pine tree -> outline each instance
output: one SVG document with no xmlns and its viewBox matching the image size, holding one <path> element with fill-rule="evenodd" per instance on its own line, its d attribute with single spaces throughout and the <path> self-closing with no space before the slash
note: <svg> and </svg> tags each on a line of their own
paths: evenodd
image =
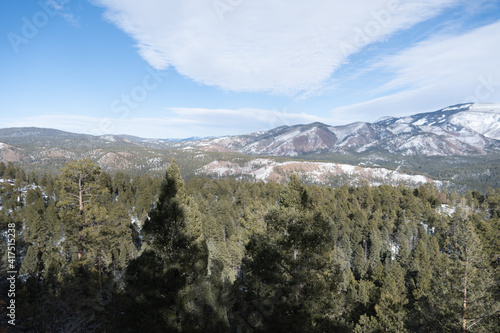
<svg viewBox="0 0 500 333">
<path fill-rule="evenodd" d="M 379 263 L 381 258 L 380 258 L 383 246 L 381 237 L 380 232 L 378 229 L 374 229 L 370 231 L 369 242 L 370 243 L 369 250 L 369 264 L 371 269 L 373 270 L 377 264 L 378 263 Z"/>
<path fill-rule="evenodd" d="M 396 256 L 397 261 L 405 270 L 408 269 L 410 258 L 410 251 L 407 240 L 406 239 L 402 239 L 399 245 L 398 252 Z"/>
<path fill-rule="evenodd" d="M 202 223 L 200 219 L 199 213 L 191 197 L 187 196 L 185 190 L 185 183 L 181 177 L 180 172 L 176 164 L 172 163 L 167 170 L 165 179 L 161 186 L 161 193 L 155 209 L 151 211 L 150 215 L 144 224 L 143 230 L 147 240 L 151 247 L 174 262 L 178 260 L 187 262 L 190 260 L 185 260 L 193 254 L 197 254 L 203 251 L 203 244 Z"/>
<path fill-rule="evenodd" d="M 482 332 L 491 330 L 498 316 L 500 307 L 498 301 L 495 297 L 495 283 L 489 263 L 484 257 L 480 240 L 469 220 L 455 215 L 451 225 L 443 241 L 444 247 L 439 251 L 434 236 L 431 240 L 429 258 L 429 266 L 433 269 L 430 275 L 424 263 L 427 259 L 424 251 L 419 250 L 425 259 L 421 261 L 415 293 L 416 297 L 416 307 L 425 326 L 434 331 L 437 326 L 443 331 Z"/>
<path fill-rule="evenodd" d="M 380 299 L 375 308 L 378 323 L 381 330 L 387 332 L 406 332 L 405 325 L 407 318 L 405 306 L 408 302 L 406 295 L 406 290 L 404 277 L 405 273 L 404 269 L 397 263 L 392 263 L 384 279 L 380 292 Z"/>
<path fill-rule="evenodd" d="M 7 167 L 5 169 L 4 174 L 4 178 L 11 179 L 15 179 L 16 171 L 14 164 L 10 161 L 7 163 Z"/>
<path fill-rule="evenodd" d="M 237 303 L 245 308 L 240 310 L 240 317 L 235 320 L 260 331 L 301 331 L 306 332 L 321 331 L 334 328 L 343 310 L 339 306 L 338 287 L 339 279 L 338 272 L 331 257 L 331 251 L 333 244 L 333 227 L 332 220 L 314 212 L 307 192 L 298 180 L 297 175 L 292 175 L 289 184 L 280 194 L 279 206 L 272 208 L 265 218 L 267 225 L 266 232 L 251 239 L 247 247 L 247 258 L 243 264 L 238 282 L 238 294 L 242 299 Z"/>
<path fill-rule="evenodd" d="M 210 276 L 207 268 L 209 255 L 202 231 L 201 216 L 192 198 L 186 195 L 185 186 L 175 161 L 168 167 L 156 207 L 151 212 L 143 227 L 145 244 L 141 255 L 135 260 L 131 261 L 128 270 L 128 282 L 127 291 L 133 301 L 128 313 L 131 319 L 129 328 L 143 328 L 145 324 L 154 331 L 181 331 L 198 332 L 227 330 L 225 309 L 221 302 L 220 276 L 222 269 L 212 269 Z"/>
<path fill-rule="evenodd" d="M 0 177 L 3 177 L 4 173 L 5 173 L 6 167 L 3 161 L 0 161 Z"/>
<path fill-rule="evenodd" d="M 367 273 L 369 263 L 367 258 L 367 254 L 364 247 L 363 248 L 362 244 L 358 244 L 354 249 L 353 264 L 356 275 L 358 279 L 362 279 L 364 278 L 366 273 Z M 364 243 L 366 244 L 366 240 Z"/>
<path fill-rule="evenodd" d="M 445 249 L 449 255 L 452 261 L 451 271 L 454 282 L 454 292 L 449 296 L 453 299 L 451 304 L 457 304 L 456 309 L 457 315 L 462 332 L 467 332 L 471 330 L 478 329 L 476 325 L 481 326 L 482 321 L 500 313 L 500 301 L 493 299 L 493 289 L 495 285 L 490 267 L 487 260 L 485 259 L 480 240 L 472 223 L 468 220 L 459 220 L 454 223 L 447 241 Z"/>
<path fill-rule="evenodd" d="M 97 180 L 100 173 L 100 168 L 93 163 L 89 158 L 85 160 L 79 160 L 67 163 L 63 170 L 58 182 L 58 186 L 60 191 L 58 206 L 62 208 L 62 216 L 68 226 L 68 230 L 74 231 L 67 237 L 72 237 L 77 248 L 79 261 L 83 258 L 86 242 L 84 235 L 94 224 L 93 219 L 101 215 L 98 209 L 91 205 L 93 199 L 101 193 Z"/>
<path fill-rule="evenodd" d="M 431 330 L 433 325 L 432 321 L 429 320 L 429 313 L 425 312 L 431 291 L 433 267 L 428 249 L 429 245 L 420 239 L 417 244 L 415 250 L 413 251 L 410 265 L 409 272 L 412 278 L 411 283 L 412 283 L 411 298 L 413 301 L 412 307 L 416 310 L 409 313 L 413 327 L 420 328 L 424 330 Z M 439 258 L 433 258 L 438 262 L 439 262 Z M 435 254 L 439 256 L 439 253 Z"/>
</svg>

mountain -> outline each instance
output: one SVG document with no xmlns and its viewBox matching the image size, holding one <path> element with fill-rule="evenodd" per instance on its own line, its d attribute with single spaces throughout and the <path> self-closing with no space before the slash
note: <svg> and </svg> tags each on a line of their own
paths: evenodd
<svg viewBox="0 0 500 333">
<path fill-rule="evenodd" d="M 386 117 L 374 123 L 358 122 L 343 126 L 331 126 L 320 123 L 314 123 L 306 125 L 284 126 L 263 132 L 190 142 L 189 145 L 207 151 L 231 151 L 254 155 L 281 156 L 296 156 L 327 153 L 368 153 L 381 151 L 394 154 L 436 156 L 467 156 L 484 155 L 500 148 L 500 104 L 473 104 L 469 103 L 451 106 L 437 111 L 399 118 Z"/>
<path fill-rule="evenodd" d="M 164 142 L 158 139 L 144 139 L 131 136 L 109 135 L 96 136 L 83 134 L 77 134 L 53 129 L 29 127 L 27 128 L 12 128 L 0 129 L 0 161 L 8 161 L 17 162 L 28 168 L 43 171 L 53 171 L 58 169 L 70 160 L 82 158 L 90 158 L 101 165 L 104 170 L 124 170 L 128 171 L 135 170 L 145 171 L 158 170 L 164 170 L 167 162 L 162 160 L 158 160 L 158 156 L 164 154 L 156 150 L 165 149 Z"/>
<path fill-rule="evenodd" d="M 231 152 L 204 152 L 199 149 L 174 149 L 168 144 L 184 144 L 183 140 L 171 141 L 156 139 L 147 139 L 125 135 L 110 135 L 96 136 L 71 133 L 52 129 L 33 128 L 0 129 L 0 161 L 11 161 L 19 163 L 28 170 L 48 171 L 53 172 L 59 170 L 68 161 L 81 158 L 90 158 L 106 171 L 123 171 L 133 174 L 148 172 L 163 173 L 168 163 L 174 158 L 183 170 L 183 174 L 189 177 L 194 175 L 215 177 L 228 176 L 252 180 L 269 181 L 286 181 L 293 172 L 298 174 L 306 181 L 316 183 L 326 183 L 340 185 L 365 183 L 376 184 L 398 184 L 403 183 L 413 185 L 432 183 L 439 185 L 443 183 L 421 175 L 411 175 L 401 172 L 384 168 L 370 168 L 345 164 L 305 161 L 281 160 L 256 158 L 244 154 Z M 267 144 L 272 147 L 274 138 L 279 137 L 284 144 L 276 145 L 277 152 L 281 149 L 294 146 L 300 148 L 303 153 L 307 152 L 311 145 L 307 140 L 297 139 L 287 142 L 288 128 L 282 127 L 266 133 L 268 141 L 263 141 L 262 145 Z M 296 126 L 297 130 L 312 137 L 319 132 L 320 136 L 315 144 L 327 149 L 336 138 L 325 125 L 315 123 L 305 126 Z M 249 145 L 253 152 L 266 147 Z M 255 135 L 250 135 L 245 138 L 250 141 L 255 139 Z M 216 142 L 225 138 L 211 139 Z"/>
<path fill-rule="evenodd" d="M 374 124 L 381 126 L 393 135 L 373 144 L 392 152 L 398 152 L 408 156 L 416 154 L 445 156 L 456 155 L 484 155 L 491 149 L 499 148 L 500 132 L 500 104 L 461 104 L 452 106 L 433 112 L 419 114 L 407 117 L 381 120 Z M 371 148 L 369 147 L 360 147 L 358 151 Z"/>
<path fill-rule="evenodd" d="M 431 112 L 402 117 L 385 117 L 375 122 L 358 122 L 342 126 L 332 126 L 317 122 L 305 125 L 283 126 L 270 130 L 245 135 L 198 139 L 149 139 L 126 135 L 105 135 L 97 136 L 71 133 L 53 129 L 35 128 L 14 128 L 0 129 L 0 161 L 18 163 L 27 170 L 42 172 L 58 172 L 67 161 L 83 158 L 90 158 L 108 172 L 124 171 L 132 175 L 148 173 L 161 174 L 174 157 L 186 177 L 209 175 L 217 177 L 228 176 L 260 180 L 283 180 L 293 171 L 312 182 L 345 183 L 368 182 L 372 184 L 389 183 L 415 183 L 442 181 L 442 184 L 454 184 L 468 188 L 485 189 L 489 187 L 500 187 L 500 131 L 500 104 L 460 104 Z"/>
</svg>

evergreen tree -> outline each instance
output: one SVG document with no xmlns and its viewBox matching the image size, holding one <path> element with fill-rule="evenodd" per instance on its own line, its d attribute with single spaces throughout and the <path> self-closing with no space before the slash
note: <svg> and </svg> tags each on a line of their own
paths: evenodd
<svg viewBox="0 0 500 333">
<path fill-rule="evenodd" d="M 6 169 L 6 166 L 3 161 L 0 161 L 0 177 L 3 177 L 4 174 Z"/>
<path fill-rule="evenodd" d="M 392 263 L 384 280 L 380 292 L 380 299 L 378 303 L 375 307 L 376 314 L 378 323 L 381 330 L 387 332 L 406 332 L 405 326 L 407 318 L 405 306 L 408 302 L 406 295 L 405 278 L 405 270 L 397 263 Z"/>
<path fill-rule="evenodd" d="M 472 223 L 468 220 L 459 220 L 455 221 L 447 240 L 445 249 L 452 261 L 451 272 L 451 277 L 454 282 L 454 292 L 449 295 L 451 303 L 456 305 L 456 318 L 463 333 L 480 329 L 484 320 L 496 316 L 500 313 L 500 301 L 493 298 L 493 289 L 495 285 L 490 267 L 487 260 L 485 259 L 480 240 Z"/>
<path fill-rule="evenodd" d="M 468 219 L 463 219 L 455 215 L 451 226 L 444 240 L 444 247 L 441 254 L 433 237 L 430 247 L 432 251 L 429 255 L 433 262 L 428 265 L 432 268 L 432 276 L 427 270 L 425 264 L 419 263 L 420 268 L 415 292 L 416 298 L 416 309 L 419 313 L 424 326 L 433 331 L 451 331 L 474 332 L 491 331 L 494 327 L 498 327 L 496 320 L 500 309 L 498 299 L 495 298 L 495 284 L 489 263 L 484 258 L 480 240 L 475 231 L 473 226 Z M 427 260 L 425 250 L 418 248 L 422 262 Z"/>
<path fill-rule="evenodd" d="M 83 254 L 87 240 L 84 239 L 84 235 L 94 226 L 96 217 L 98 218 L 103 217 L 98 208 L 91 205 L 93 199 L 101 193 L 97 180 L 100 173 L 100 168 L 89 159 L 70 162 L 66 164 L 58 181 L 58 185 L 60 191 L 58 206 L 62 208 L 61 212 L 63 219 L 67 224 L 68 236 L 73 238 L 73 242 L 76 243 L 79 260 L 83 258 Z M 86 210 L 89 214 L 85 214 Z"/>
<path fill-rule="evenodd" d="M 279 206 L 272 209 L 266 217 L 267 227 L 265 234 L 252 238 L 247 246 L 247 258 L 243 264 L 238 282 L 238 294 L 241 299 L 239 305 L 244 307 L 239 309 L 240 317 L 233 319 L 240 324 L 244 323 L 259 331 L 270 331 L 275 330 L 293 332 L 308 332 L 329 330 L 338 325 L 339 316 L 344 311 L 340 308 L 337 285 L 339 281 L 338 272 L 331 257 L 331 250 L 333 242 L 333 224 L 325 217 L 315 213 L 311 208 L 309 197 L 306 190 L 300 183 L 296 175 L 292 175 L 288 186 L 281 192 Z"/>
<path fill-rule="evenodd" d="M 154 199 L 155 201 L 156 190 L 153 179 L 150 176 L 146 175 L 142 177 L 138 176 L 134 177 L 132 185 L 134 189 L 134 199 L 135 197 L 134 208 L 135 208 L 134 212 L 138 219 L 142 221 L 146 218 L 153 207 Z"/>
<path fill-rule="evenodd" d="M 52 176 L 27 173 L 13 163 L 0 168 L 4 178 L 16 177 L 15 185 L 0 183 L 0 231 L 6 234 L 9 223 L 16 225 L 16 267 L 22 277 L 16 281 L 16 321 L 20 330 L 38 332 L 134 332 L 146 329 L 152 332 L 223 332 L 227 331 L 332 332 L 498 332 L 500 308 L 500 227 L 499 190 L 489 189 L 485 195 L 471 189 L 450 218 L 438 203 L 459 204 L 458 193 L 446 194 L 428 185 L 415 189 L 403 186 L 347 187 L 336 188 L 301 184 L 297 175 L 291 176 L 289 184 L 238 181 L 231 179 L 194 178 L 185 184 L 175 163 L 169 166 L 161 186 L 158 177 L 138 176 L 131 182 L 130 176 L 119 172 L 112 178 L 87 159 L 68 163 L 56 182 Z M 0 244 L 0 254 L 4 268 L 8 258 L 6 242 Z M 43 187 L 24 190 L 26 175 L 29 183 L 38 182 Z M 7 285 L 6 274 L 0 274 L 0 290 Z M 0 303 L 8 301 L 3 293 Z"/>
<path fill-rule="evenodd" d="M 16 171 L 16 169 L 14 165 L 10 160 L 7 164 L 7 166 L 4 172 L 4 178 L 11 179 L 15 179 Z"/>
<path fill-rule="evenodd" d="M 150 214 L 143 227 L 145 245 L 141 255 L 130 263 L 128 270 L 128 282 L 127 291 L 132 302 L 127 314 L 130 318 L 128 330 L 136 328 L 150 327 L 151 331 L 187 331 L 191 332 L 222 331 L 227 330 L 226 312 L 220 297 L 222 290 L 219 279 L 222 269 L 212 269 L 210 276 L 207 268 L 209 254 L 203 235 L 200 214 L 192 198 L 186 195 L 185 186 L 176 163 L 172 163 L 168 168 L 161 189 L 160 196 L 155 208 Z"/>
</svg>

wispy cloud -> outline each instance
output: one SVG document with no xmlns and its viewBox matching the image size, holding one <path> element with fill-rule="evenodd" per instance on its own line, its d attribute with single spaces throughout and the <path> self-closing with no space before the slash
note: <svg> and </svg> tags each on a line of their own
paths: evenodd
<svg viewBox="0 0 500 333">
<path fill-rule="evenodd" d="M 244 134 L 255 131 L 265 130 L 284 125 L 291 125 L 301 123 L 309 123 L 317 121 L 328 122 L 328 120 L 302 113 L 298 114 L 283 111 L 256 109 L 241 109 L 237 110 L 225 109 L 179 108 L 171 108 L 164 117 L 148 118 L 104 118 L 75 115 L 41 115 L 36 117 L 4 119 L 0 120 L 0 128 L 7 127 L 37 127 L 54 128 L 71 132 L 96 135 L 111 134 L 126 134 L 149 138 L 183 138 L 193 136 L 218 136 Z"/>
<path fill-rule="evenodd" d="M 382 60 L 371 69 L 376 72 L 390 73 L 393 77 L 375 91 L 380 97 L 367 101 L 344 107 L 333 109 L 333 115 L 349 113 L 368 120 L 372 120 L 380 116 L 410 114 L 416 112 L 429 111 L 452 104 L 464 102 L 488 102 L 500 100 L 500 68 L 497 63 L 500 58 L 500 21 L 456 36 L 444 35 L 436 36 Z"/>
<path fill-rule="evenodd" d="M 319 121 L 325 122 L 329 120 L 305 113 L 290 113 L 285 110 L 280 111 L 274 110 L 255 109 L 247 108 L 235 110 L 231 109 L 215 109 L 193 108 L 172 108 L 171 110 L 177 114 L 180 119 L 188 119 L 200 126 L 206 126 L 213 129 L 217 129 L 218 132 L 228 134 L 244 134 L 250 131 L 256 131 L 265 130 L 285 125 L 292 125 L 300 123 L 309 123 Z"/>
<path fill-rule="evenodd" d="M 136 40 L 139 54 L 156 69 L 163 69 L 172 66 L 181 74 L 197 82 L 233 91 L 260 91 L 291 95 L 303 92 L 317 91 L 348 58 L 369 44 L 386 39 L 392 34 L 436 15 L 444 9 L 463 1 L 459 0 L 424 0 L 420 1 L 356 0 L 344 2 L 317 0 L 306 1 L 298 0 L 252 0 L 235 2 L 186 0 L 182 1 L 150 0 L 140 2 L 133 0 L 93 0 L 106 8 L 106 17 Z"/>
<path fill-rule="evenodd" d="M 73 13 L 67 12 L 61 12 L 60 15 L 69 23 L 74 26 L 79 26 L 80 24 L 79 20 Z"/>
<path fill-rule="evenodd" d="M 59 15 L 69 23 L 74 26 L 78 26 L 80 25 L 79 18 L 73 14 L 73 9 L 70 8 L 70 4 L 71 6 L 70 0 L 43 0 L 39 2 L 45 2 L 47 6 L 51 7 L 57 11 L 58 15 Z"/>
</svg>

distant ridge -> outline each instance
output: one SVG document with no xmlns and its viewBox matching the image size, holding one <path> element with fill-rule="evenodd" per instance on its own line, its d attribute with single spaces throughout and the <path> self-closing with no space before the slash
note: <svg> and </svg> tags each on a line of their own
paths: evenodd
<svg viewBox="0 0 500 333">
<path fill-rule="evenodd" d="M 296 156 L 326 153 L 362 153 L 372 151 L 383 151 L 394 154 L 436 156 L 464 156 L 483 155 L 500 148 L 500 104 L 478 104 L 468 103 L 454 105 L 435 111 L 402 117 L 384 117 L 373 123 L 358 122 L 342 126 L 331 126 L 318 122 L 304 125 L 282 126 L 268 131 L 236 136 L 190 142 L 190 146 L 210 151 L 232 151 L 255 155 L 284 156 Z"/>
<path fill-rule="evenodd" d="M 102 144 L 125 145 L 129 144 L 155 147 L 197 149 L 217 152 L 236 152 L 253 155 L 280 156 L 304 156 L 314 154 L 336 153 L 355 154 L 381 151 L 393 154 L 435 156 L 467 156 L 484 155 L 491 151 L 497 151 L 500 147 L 500 103 L 467 103 L 449 106 L 436 111 L 401 117 L 383 117 L 373 123 L 365 122 L 357 122 L 341 126 L 332 126 L 318 122 L 308 124 L 278 127 L 270 130 L 235 136 L 201 138 L 193 137 L 182 139 L 166 138 L 158 139 L 144 138 L 128 135 L 104 135 L 98 136 L 72 133 L 54 129 L 33 127 L 0 129 L 0 141 L 15 146 L 29 141 L 47 145 L 58 145 L 62 140 L 66 140 L 65 145 L 92 146 Z"/>
</svg>

